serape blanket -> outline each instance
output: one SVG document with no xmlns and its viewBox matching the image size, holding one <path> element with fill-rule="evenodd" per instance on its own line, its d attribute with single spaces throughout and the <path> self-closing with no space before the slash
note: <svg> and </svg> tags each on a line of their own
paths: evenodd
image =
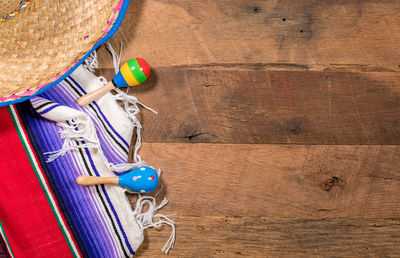
<svg viewBox="0 0 400 258">
<path fill-rule="evenodd" d="M 98 78 L 81 65 L 74 73 L 56 86 L 30 101 L 6 107 L 0 108 L 0 142 L 1 146 L 0 167 L 0 257 L 131 257 L 143 241 L 143 229 L 152 226 L 171 225 L 172 221 L 161 214 L 158 218 L 155 212 L 167 203 L 164 201 L 157 207 L 153 198 L 140 197 L 133 212 L 125 194 L 126 190 L 120 187 L 103 185 L 93 186 L 78 186 L 74 180 L 81 175 L 114 176 L 113 168 L 127 161 L 132 134 L 137 123 L 116 102 L 113 94 L 107 94 L 97 101 L 84 107 L 79 107 L 76 103 L 76 99 L 84 94 L 102 86 Z M 163 250 L 167 251 L 173 244 L 173 234 Z M 150 208 L 142 214 L 143 203 L 148 204 Z"/>
</svg>

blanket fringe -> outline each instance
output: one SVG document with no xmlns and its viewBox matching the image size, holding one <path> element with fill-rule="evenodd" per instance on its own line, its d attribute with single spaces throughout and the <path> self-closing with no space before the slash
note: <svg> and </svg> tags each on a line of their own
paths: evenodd
<svg viewBox="0 0 400 258">
<path fill-rule="evenodd" d="M 139 105 L 152 112 L 158 115 L 158 113 L 154 110 L 140 102 L 136 97 L 128 95 L 119 89 L 114 90 L 118 93 L 117 94 L 113 96 L 116 101 L 122 101 L 126 115 L 131 121 L 134 125 L 136 129 L 136 141 L 134 149 L 133 158 L 134 162 L 137 163 L 141 163 L 143 162 L 141 157 L 138 153 L 139 150 L 141 146 L 141 133 L 142 127 L 140 122 L 137 118 L 136 116 L 140 111 L 138 104 Z"/>
<path fill-rule="evenodd" d="M 156 198 L 149 196 L 143 196 L 138 193 L 127 190 L 125 191 L 138 195 L 138 199 L 133 214 L 137 221 L 142 231 L 152 227 L 159 228 L 163 225 L 167 225 L 171 227 L 172 230 L 169 238 L 161 251 L 166 254 L 174 247 L 176 234 L 174 221 L 168 218 L 168 216 L 161 214 L 157 214 L 158 210 L 165 206 L 169 202 L 165 197 L 159 205 L 156 204 Z M 109 167 L 116 172 L 125 172 L 141 166 L 145 166 L 146 164 L 138 153 L 141 146 L 141 131 L 142 127 L 140 122 L 136 117 L 140 112 L 139 105 L 157 115 L 159 114 L 154 110 L 140 102 L 136 97 L 129 95 L 128 96 L 129 86 L 125 92 L 118 88 L 115 89 L 116 95 L 114 95 L 114 100 L 122 102 L 125 113 L 136 129 L 136 140 L 133 157 L 135 163 L 115 164 L 108 163 Z M 120 64 L 122 49 L 122 42 L 120 45 L 120 52 L 118 55 L 112 47 L 110 43 L 106 42 L 106 47 L 112 55 L 115 73 L 118 73 Z M 85 66 L 87 70 L 93 73 L 98 66 L 96 50 L 85 60 Z M 108 82 L 102 75 L 97 79 L 104 85 Z M 147 204 L 148 208 L 147 211 L 143 212 L 144 208 Z M 161 176 L 161 169 L 158 169 L 158 176 Z"/>
<path fill-rule="evenodd" d="M 114 100 L 122 102 L 125 113 L 130 120 L 134 125 L 136 129 L 136 141 L 134 149 L 133 157 L 134 163 L 128 164 L 120 164 L 113 166 L 118 170 L 114 170 L 118 172 L 126 171 L 133 168 L 145 165 L 145 163 L 142 159 L 138 152 L 141 146 L 141 131 L 142 127 L 140 122 L 136 117 L 140 112 L 139 105 L 157 115 L 159 114 L 156 111 L 142 103 L 134 96 L 128 95 L 129 88 L 128 86 L 125 92 L 118 88 L 113 90 L 118 94 L 114 95 Z M 120 50 L 118 55 L 109 42 L 106 42 L 105 46 L 112 56 L 115 74 L 117 74 L 119 70 L 120 63 L 122 51 L 122 41 L 120 44 Z M 125 168 L 127 170 L 121 170 Z"/>
<path fill-rule="evenodd" d="M 117 93 L 113 97 L 116 102 L 118 101 L 122 102 L 125 113 L 129 120 L 133 123 L 136 130 L 136 141 L 134 149 L 133 157 L 134 163 L 126 164 L 109 164 L 112 169 L 117 172 L 122 172 L 141 166 L 145 165 L 145 163 L 142 159 L 138 152 L 141 146 L 141 131 L 142 127 L 140 122 L 136 117 L 140 112 L 139 105 L 157 115 L 159 114 L 156 111 L 142 103 L 134 96 L 128 95 L 129 88 L 128 86 L 126 92 L 123 92 L 120 88 L 113 89 Z M 115 74 L 117 74 L 119 70 L 120 63 L 122 51 L 122 43 L 121 41 L 119 54 L 115 51 L 109 42 L 106 42 L 105 45 L 107 49 L 112 55 Z M 93 51 L 85 61 L 84 66 L 87 70 L 93 73 L 95 69 L 98 69 L 98 64 L 96 51 Z M 98 77 L 99 82 L 103 85 L 107 84 L 107 80 L 102 76 Z"/>
<path fill-rule="evenodd" d="M 89 117 L 80 117 L 57 123 L 63 130 L 59 131 L 60 138 L 64 140 L 62 148 L 60 150 L 43 153 L 48 156 L 47 162 L 51 162 L 60 157 L 64 155 L 71 150 L 75 150 L 83 148 L 99 148 L 100 144 L 96 134 L 94 126 Z M 77 141 L 80 144 L 76 144 Z"/>
<path fill-rule="evenodd" d="M 161 214 L 157 214 L 157 211 L 163 207 L 169 202 L 165 197 L 159 205 L 156 204 L 156 198 L 149 196 L 143 196 L 138 193 L 138 201 L 137 199 L 135 210 L 133 211 L 134 215 L 142 230 L 153 227 L 155 228 L 159 228 L 163 225 L 167 225 L 171 227 L 171 234 L 169 238 L 164 246 L 161 250 L 163 253 L 167 254 L 171 248 L 175 247 L 174 246 L 176 234 L 175 225 L 174 221 L 168 218 L 168 216 Z M 147 204 L 148 208 L 146 212 L 142 211 Z"/>
</svg>

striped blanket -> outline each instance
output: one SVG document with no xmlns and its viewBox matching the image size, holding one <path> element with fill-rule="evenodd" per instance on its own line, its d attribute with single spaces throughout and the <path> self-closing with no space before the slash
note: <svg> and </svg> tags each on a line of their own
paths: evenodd
<svg viewBox="0 0 400 258">
<path fill-rule="evenodd" d="M 154 213 L 166 203 L 164 200 L 158 207 L 152 197 L 140 197 L 135 210 L 131 209 L 123 188 L 114 186 L 78 186 L 75 181 L 79 175 L 113 176 L 118 164 L 123 164 L 127 161 L 130 141 L 134 130 L 138 125 L 116 102 L 113 94 L 107 94 L 98 101 L 81 108 L 75 103 L 78 97 L 101 86 L 99 79 L 81 65 L 72 75 L 51 89 L 30 101 L 0 109 L 0 141 L 2 148 L 0 159 L 0 257 L 131 257 L 142 243 L 144 229 L 151 226 L 173 225 L 169 219 L 161 215 L 157 217 Z M 167 251 L 173 244 L 173 235 L 163 250 Z M 149 210 L 142 214 L 143 203 L 150 205 Z"/>
</svg>

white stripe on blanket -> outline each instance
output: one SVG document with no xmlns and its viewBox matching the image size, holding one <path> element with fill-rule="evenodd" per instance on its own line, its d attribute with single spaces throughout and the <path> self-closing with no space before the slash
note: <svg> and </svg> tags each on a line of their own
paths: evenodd
<svg viewBox="0 0 400 258">
<path fill-rule="evenodd" d="M 101 147 L 104 143 L 100 141 L 94 124 L 91 117 L 85 112 L 63 105 L 51 101 L 41 97 L 33 97 L 31 102 L 36 111 L 47 119 L 56 122 L 60 129 L 60 137 L 65 141 L 62 150 L 55 150 L 49 153 L 48 162 L 50 162 L 65 155 L 72 155 L 77 161 L 79 158 L 79 148 L 88 148 L 91 157 L 100 176 L 115 176 L 114 171 L 119 167 L 126 168 L 137 166 L 114 164 L 106 158 Z M 135 211 L 133 211 L 125 194 L 126 189 L 116 186 L 106 186 L 106 190 L 121 222 L 122 226 L 135 253 L 143 241 L 143 230 L 149 227 L 158 227 L 163 224 L 167 224 L 171 226 L 173 230 L 171 236 L 163 250 L 165 253 L 173 247 L 175 236 L 174 222 L 162 215 L 155 214 L 158 209 L 165 205 L 168 201 L 164 200 L 158 207 L 153 197 L 140 197 L 137 203 Z M 135 128 L 141 127 L 139 121 L 126 113 L 116 101 L 116 97 L 110 93 L 106 93 L 103 97 L 96 101 L 102 112 L 115 130 L 127 143 L 130 143 Z M 103 86 L 104 82 L 88 70 L 81 65 L 70 75 L 86 92 L 90 92 Z M 143 214 L 141 209 L 144 203 L 149 204 L 149 210 Z M 89 175 L 84 166 L 80 163 L 81 171 L 81 175 Z M 88 187 L 92 193 L 96 193 L 93 187 Z M 137 149 L 140 148 L 140 134 L 139 137 L 139 145 Z M 125 161 L 128 158 L 126 154 Z M 139 161 L 142 162 L 139 155 Z M 99 200 L 93 200 L 99 202 Z"/>
</svg>

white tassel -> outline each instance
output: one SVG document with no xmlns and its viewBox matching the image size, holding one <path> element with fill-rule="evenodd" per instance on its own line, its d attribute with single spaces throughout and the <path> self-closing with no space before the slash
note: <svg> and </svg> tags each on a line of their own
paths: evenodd
<svg viewBox="0 0 400 258">
<path fill-rule="evenodd" d="M 165 215 L 161 214 L 157 214 L 155 213 L 169 202 L 165 197 L 162 202 L 157 206 L 156 201 L 154 197 L 146 196 L 142 196 L 138 193 L 138 198 L 134 212 L 134 215 L 142 230 L 153 227 L 160 228 L 164 224 L 170 226 L 172 231 L 170 236 L 163 248 L 160 250 L 164 253 L 168 253 L 170 249 L 174 247 L 175 239 L 176 236 L 175 223 Z M 142 213 L 143 209 L 145 205 L 148 205 L 148 210 Z"/>
<path fill-rule="evenodd" d="M 135 163 L 131 163 L 115 164 L 109 163 L 109 166 L 113 171 L 118 172 L 122 172 L 129 171 L 133 169 L 138 167 L 147 166 L 147 164 L 143 161 Z"/>
<path fill-rule="evenodd" d="M 117 172 L 122 172 L 121 169 L 132 168 L 140 166 L 145 164 L 138 152 L 141 146 L 141 131 L 142 127 L 140 122 L 136 117 L 140 112 L 139 105 L 152 112 L 157 115 L 159 114 L 154 110 L 140 102 L 136 97 L 128 95 L 129 88 L 128 86 L 126 93 L 118 88 L 114 89 L 117 93 L 114 97 L 114 101 L 122 101 L 124 109 L 127 116 L 129 118 L 136 128 L 136 141 L 133 155 L 134 163 L 130 164 L 122 164 L 114 165 L 115 168 L 118 169 Z M 106 42 L 106 46 L 113 58 L 113 62 L 115 73 L 118 73 L 120 64 L 122 49 L 122 41 L 120 47 L 120 51 L 119 56 L 108 41 Z"/>
<path fill-rule="evenodd" d="M 64 155 L 71 150 L 75 150 L 85 148 L 99 148 L 99 141 L 95 132 L 94 126 L 89 117 L 78 117 L 78 118 L 63 122 L 56 123 L 64 130 L 60 131 L 59 130 L 60 138 L 64 140 L 63 146 L 60 150 L 43 153 L 49 156 L 47 162 L 51 162 L 60 157 Z M 81 144 L 77 146 L 76 141 L 80 142 Z"/>
<path fill-rule="evenodd" d="M 137 118 L 136 116 L 140 111 L 138 105 L 140 105 L 152 112 L 156 114 L 158 114 L 157 112 L 149 107 L 148 107 L 139 101 L 138 101 L 136 97 L 128 95 L 124 93 L 119 89 L 115 89 L 117 93 L 114 97 L 115 100 L 121 100 L 124 106 L 124 109 L 128 118 L 129 118 L 136 128 L 136 141 L 134 149 L 133 158 L 135 163 L 139 163 L 143 162 L 142 159 L 138 153 L 139 150 L 141 146 L 141 131 L 142 127 L 140 122 Z"/>
<path fill-rule="evenodd" d="M 94 72 L 98 67 L 97 53 L 96 50 L 90 54 L 84 62 L 82 66 L 88 70 L 89 72 L 94 73 Z M 101 85 L 103 86 L 108 83 L 107 79 L 102 76 L 98 76 L 97 78 Z"/>
<path fill-rule="evenodd" d="M 96 51 L 93 51 L 85 60 L 83 65 L 89 72 L 94 73 L 94 70 L 98 68 L 97 54 Z"/>
<path fill-rule="evenodd" d="M 109 166 L 113 171 L 118 172 L 122 172 L 134 169 L 134 168 L 147 165 L 142 159 L 138 152 L 141 146 L 141 131 L 142 127 L 140 122 L 136 117 L 140 112 L 139 105 L 150 111 L 158 115 L 156 111 L 149 107 L 139 101 L 136 97 L 128 95 L 128 91 L 125 93 L 117 87 L 115 90 L 117 94 L 113 96 L 115 101 L 121 101 L 123 104 L 123 108 L 127 116 L 134 125 L 137 135 L 135 144 L 133 157 L 134 163 L 126 164 L 109 164 Z M 112 56 L 115 73 L 118 73 L 120 64 L 122 49 L 122 41 L 120 47 L 120 52 L 118 55 L 109 42 L 106 42 L 105 46 Z M 85 61 L 84 66 L 87 70 L 93 73 L 95 69 L 98 69 L 98 64 L 96 51 L 93 51 Z M 101 85 L 107 84 L 107 80 L 103 76 L 99 76 L 98 79 Z"/>
<path fill-rule="evenodd" d="M 138 195 L 138 198 L 135 209 L 133 213 L 142 231 L 147 228 L 154 227 L 159 228 L 164 224 L 170 226 L 172 230 L 171 234 L 161 251 L 167 254 L 174 246 L 176 234 L 174 221 L 173 221 L 163 214 L 157 214 L 155 213 L 169 202 L 164 198 L 162 202 L 157 206 L 155 198 L 150 196 L 141 196 L 140 194 L 126 190 L 127 191 Z M 136 117 L 140 112 L 139 106 L 141 106 L 157 115 L 159 114 L 154 110 L 140 102 L 136 97 L 128 95 L 129 87 L 125 93 L 117 87 L 115 90 L 117 94 L 113 96 L 115 101 L 120 101 L 123 103 L 123 107 L 127 116 L 136 128 L 136 134 L 137 134 L 133 158 L 135 163 L 115 164 L 108 163 L 108 165 L 114 172 L 121 172 L 128 171 L 141 166 L 145 166 L 146 164 L 138 153 L 141 146 L 141 131 L 142 127 L 140 122 Z M 120 46 L 120 52 L 118 55 L 112 47 L 110 43 L 106 42 L 106 47 L 112 55 L 115 73 L 118 73 L 120 64 L 122 49 L 122 42 Z M 85 67 L 92 73 L 98 66 L 95 50 L 88 58 L 89 60 L 85 61 Z M 103 76 L 98 77 L 98 79 L 103 86 L 108 82 Z M 145 212 L 142 212 L 144 207 L 147 203 L 149 209 Z M 160 178 L 161 173 L 161 169 L 158 169 L 157 173 Z M 101 153 L 101 148 L 98 149 Z"/>
<path fill-rule="evenodd" d="M 118 73 L 119 69 L 120 63 L 122 52 L 122 41 L 120 44 L 120 51 L 119 56 L 108 41 L 105 45 L 107 49 L 111 54 L 113 59 L 114 68 L 115 72 L 116 75 Z"/>
</svg>

